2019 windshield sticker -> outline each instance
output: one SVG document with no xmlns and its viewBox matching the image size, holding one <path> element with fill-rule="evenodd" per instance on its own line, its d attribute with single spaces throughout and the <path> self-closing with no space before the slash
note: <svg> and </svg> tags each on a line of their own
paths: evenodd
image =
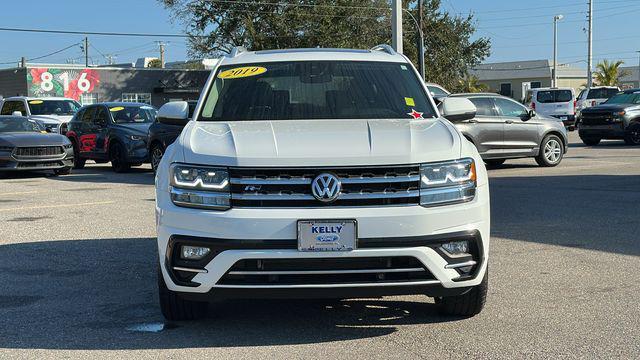
<svg viewBox="0 0 640 360">
<path fill-rule="evenodd" d="M 28 104 L 35 105 L 42 104 L 43 102 L 43 100 L 32 100 L 28 102 L 30 103 Z"/>
<path fill-rule="evenodd" d="M 255 66 L 251 66 L 249 67 L 243 67 L 235 68 L 223 71 L 218 74 L 218 78 L 225 79 L 232 79 L 256 76 L 267 72 L 267 68 Z"/>
<path fill-rule="evenodd" d="M 114 107 L 110 108 L 110 110 L 111 112 L 115 112 L 124 110 L 124 107 L 120 106 L 116 106 L 118 107 Z"/>
<path fill-rule="evenodd" d="M 409 113 L 406 113 L 414 119 L 423 119 L 423 112 L 419 112 L 414 109 L 411 109 L 413 110 Z"/>
</svg>

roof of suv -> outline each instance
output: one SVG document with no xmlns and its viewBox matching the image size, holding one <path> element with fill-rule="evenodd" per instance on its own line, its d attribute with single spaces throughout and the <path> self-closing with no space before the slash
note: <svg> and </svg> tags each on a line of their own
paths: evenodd
<svg viewBox="0 0 640 360">
<path fill-rule="evenodd" d="M 1 100 L 28 100 L 26 101 L 33 100 L 71 100 L 76 101 L 74 100 L 69 98 L 61 97 L 39 97 L 19 96 L 12 96 L 10 97 L 6 97 Z"/>
<path fill-rule="evenodd" d="M 483 92 L 479 92 L 477 93 L 459 93 L 448 95 L 451 97 L 471 97 L 484 96 L 501 97 L 505 97 L 505 96 L 495 93 Z"/>
<path fill-rule="evenodd" d="M 290 61 L 356 61 L 395 62 L 407 63 L 409 61 L 402 55 L 394 52 L 381 50 L 334 49 L 324 48 L 310 48 L 304 49 L 269 50 L 237 52 L 234 56 L 223 57 L 220 65 L 229 65 L 259 63 L 271 62 Z"/>
</svg>

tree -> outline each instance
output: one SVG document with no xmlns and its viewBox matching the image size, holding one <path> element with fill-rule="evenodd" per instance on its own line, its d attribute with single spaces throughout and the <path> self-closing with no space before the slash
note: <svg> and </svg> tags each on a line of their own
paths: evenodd
<svg viewBox="0 0 640 360">
<path fill-rule="evenodd" d="M 147 65 L 148 68 L 160 68 L 162 67 L 162 63 L 161 63 L 160 59 L 153 59 L 149 61 Z"/>
<path fill-rule="evenodd" d="M 457 92 L 475 93 L 480 92 L 486 92 L 490 88 L 485 84 L 479 83 L 479 80 L 477 76 L 473 75 L 467 73 L 464 78 L 460 79 L 458 82 L 458 86 L 452 89 Z"/>
<path fill-rule="evenodd" d="M 389 43 L 391 39 L 391 10 L 387 0 L 291 0 L 287 3 L 274 1 L 158 0 L 185 25 L 185 30 L 189 37 L 189 53 L 191 57 L 215 56 L 228 51 L 234 46 L 242 45 L 252 50 L 319 47 L 328 48 L 369 48 L 382 43 Z M 452 16 L 440 8 L 440 0 L 425 0 L 424 14 L 425 56 L 427 80 L 439 83 L 445 87 L 454 88 L 468 69 L 477 65 L 489 54 L 490 42 L 486 37 L 471 41 L 471 37 L 475 32 L 475 21 L 472 15 L 464 17 Z M 405 54 L 416 64 L 417 59 L 416 40 L 417 32 L 413 20 L 405 13 L 403 26 Z M 404 0 L 404 8 L 417 17 L 416 1 Z"/>
<path fill-rule="evenodd" d="M 620 60 L 613 62 L 607 60 L 603 60 L 596 65 L 596 70 L 594 73 L 595 81 L 598 85 L 603 86 L 618 86 L 622 77 L 630 75 L 628 70 L 620 70 L 619 67 L 625 62 Z"/>
</svg>

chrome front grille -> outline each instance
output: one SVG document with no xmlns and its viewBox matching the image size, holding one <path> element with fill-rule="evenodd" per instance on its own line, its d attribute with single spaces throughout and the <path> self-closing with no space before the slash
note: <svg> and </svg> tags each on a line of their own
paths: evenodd
<svg viewBox="0 0 640 360">
<path fill-rule="evenodd" d="M 335 206 L 375 206 L 419 204 L 419 166 L 392 166 L 390 167 L 319 168 L 289 168 L 281 169 L 263 168 L 259 169 L 237 168 L 230 168 L 231 184 L 231 205 L 237 207 L 312 207 Z M 324 203 L 318 200 L 313 196 L 311 188 L 312 182 L 315 177 L 323 173 L 331 173 L 339 178 L 341 185 L 341 190 L 336 200 L 329 203 Z"/>
<path fill-rule="evenodd" d="M 40 147 L 19 147 L 14 150 L 14 157 L 19 158 L 35 158 L 58 157 L 63 154 L 64 154 L 64 150 L 62 146 L 44 146 Z"/>
</svg>

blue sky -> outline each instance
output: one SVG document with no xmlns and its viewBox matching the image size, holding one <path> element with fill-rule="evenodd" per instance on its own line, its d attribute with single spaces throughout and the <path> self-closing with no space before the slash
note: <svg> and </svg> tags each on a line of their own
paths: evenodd
<svg viewBox="0 0 640 360">
<path fill-rule="evenodd" d="M 470 12 L 476 14 L 479 29 L 477 35 L 490 37 L 493 43 L 492 54 L 488 61 L 505 61 L 552 58 L 552 19 L 554 14 L 562 14 L 566 17 L 559 23 L 559 61 L 573 64 L 579 67 L 586 67 L 586 22 L 587 0 L 542 0 L 526 1 L 504 0 L 443 0 L 443 6 L 446 11 L 466 14 Z M 171 22 L 170 14 L 155 0 L 66 1 L 30 0 L 28 4 L 14 1 L 3 3 L 3 9 L 0 13 L 0 27 L 12 27 L 96 31 L 161 33 L 181 33 L 182 24 Z M 627 65 L 637 65 L 638 61 L 635 51 L 640 49 L 640 28 L 637 23 L 640 12 L 640 0 L 594 0 L 595 5 L 594 38 L 594 57 L 596 61 L 603 58 L 624 60 Z M 167 42 L 167 61 L 182 60 L 186 58 L 186 41 L 182 39 L 90 36 L 91 46 L 90 51 L 93 61 L 103 64 L 106 60 L 101 54 L 117 54 L 116 62 L 130 62 L 141 56 L 157 56 L 158 50 L 154 41 L 161 40 Z M 0 31 L 0 63 L 18 60 L 22 55 L 28 58 L 44 55 L 81 41 L 84 36 L 72 35 L 21 33 Z M 79 63 L 84 62 L 80 48 L 77 46 L 38 62 L 63 63 L 68 59 L 76 59 Z"/>
</svg>

